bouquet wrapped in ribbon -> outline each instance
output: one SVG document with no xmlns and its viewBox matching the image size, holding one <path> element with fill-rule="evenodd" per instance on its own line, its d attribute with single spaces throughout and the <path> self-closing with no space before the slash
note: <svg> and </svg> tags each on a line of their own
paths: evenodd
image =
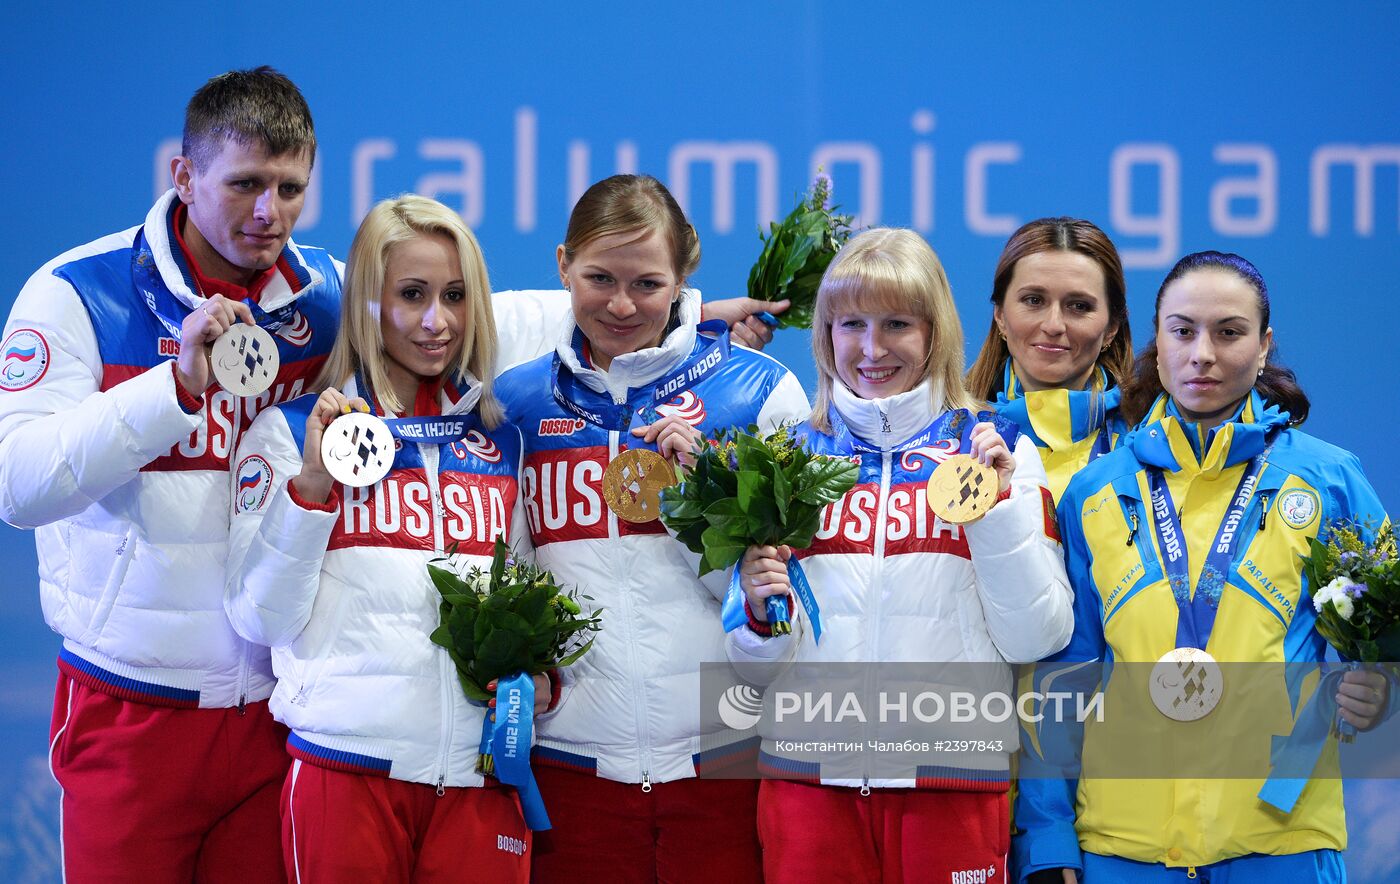
<svg viewBox="0 0 1400 884">
<path fill-rule="evenodd" d="M 469 699 L 484 706 L 493 696 L 485 686 L 496 680 L 496 722 L 488 711 L 484 717 L 478 770 L 517 787 L 531 829 L 550 827 L 528 766 L 533 733 L 534 676 L 572 664 L 590 649 L 594 640 L 587 637 L 601 627 L 598 609 L 584 615 L 580 601 L 591 598 L 560 588 L 550 573 L 527 561 L 512 558 L 505 542 L 497 537 L 489 572 L 474 566 L 462 573 L 452 567 L 450 557 L 437 559 L 428 565 L 429 575 L 441 595 L 440 624 L 429 636 L 432 642 L 445 648 L 454 662 L 462 689 Z"/>
<path fill-rule="evenodd" d="M 837 252 L 851 235 L 850 216 L 837 214 L 828 206 L 831 182 L 825 174 L 819 174 L 807 195 L 789 215 L 780 222 L 770 223 L 770 232 L 766 237 L 760 232 L 763 248 L 748 277 L 748 296 L 759 300 L 774 301 L 789 299 L 791 306 L 775 320 L 780 327 L 811 328 L 817 289 L 823 274 Z"/>
<path fill-rule="evenodd" d="M 1356 736 L 1356 728 L 1339 716 L 1333 696 L 1345 671 L 1360 665 L 1388 662 L 1388 680 L 1395 683 L 1394 661 L 1400 660 L 1400 566 L 1396 566 L 1397 538 L 1394 526 L 1385 523 L 1368 543 L 1370 532 L 1354 521 L 1342 520 L 1325 525 L 1326 544 L 1313 537 L 1308 555 L 1301 557 L 1316 614 L 1315 628 L 1346 662 L 1341 668 L 1324 664 L 1324 678 L 1285 742 L 1275 749 L 1275 764 L 1292 772 L 1311 769 L 1329 732 L 1349 744 Z M 1270 777 L 1258 796 L 1286 813 L 1291 811 L 1308 779 L 1295 776 Z"/>
<path fill-rule="evenodd" d="M 856 484 L 859 467 L 849 459 L 809 453 L 785 427 L 764 437 L 752 426 L 745 432 L 730 428 L 717 430 L 710 445 L 702 445 L 682 482 L 661 492 L 661 519 L 691 551 L 701 556 L 699 574 L 734 567 L 749 546 L 784 545 L 799 549 L 809 547 L 819 526 L 822 507 L 839 499 Z M 794 591 L 807 613 L 817 641 L 821 634 L 820 611 L 796 557 L 787 564 Z M 736 568 L 721 614 L 727 632 L 745 623 L 743 597 Z M 791 632 L 785 599 L 771 597 L 765 609 L 775 635 Z"/>
</svg>

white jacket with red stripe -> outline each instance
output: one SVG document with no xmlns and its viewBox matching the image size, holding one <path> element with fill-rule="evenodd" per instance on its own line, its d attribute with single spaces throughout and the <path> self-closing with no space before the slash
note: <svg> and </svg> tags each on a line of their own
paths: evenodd
<svg viewBox="0 0 1400 884">
<path fill-rule="evenodd" d="M 181 408 L 172 367 L 179 342 L 149 304 L 177 326 L 203 300 L 171 230 L 177 200 L 173 189 L 158 200 L 141 225 L 67 251 L 34 272 L 14 302 L 0 347 L 0 518 L 17 527 L 35 530 L 41 595 L 46 621 L 64 640 L 59 665 L 89 686 L 126 699 L 161 705 L 226 707 L 267 698 L 274 686 L 267 650 L 241 640 L 226 621 L 222 599 L 232 495 L 228 465 L 243 432 L 261 409 L 303 394 L 320 371 L 337 331 L 342 266 L 322 250 L 288 243 L 282 267 L 264 289 L 258 304 L 269 312 L 295 304 L 287 323 L 275 332 L 282 364 L 274 386 L 256 398 L 238 398 L 214 385 L 192 415 Z M 498 365 L 504 368 L 547 350 L 568 310 L 568 296 L 561 292 L 507 292 L 492 297 L 501 339 Z"/>
<path fill-rule="evenodd" d="M 519 432 L 509 424 L 487 431 L 472 415 L 463 441 L 443 444 L 397 443 L 392 471 L 374 487 L 354 489 L 338 485 L 325 506 L 308 505 L 293 494 L 290 480 L 301 472 L 306 420 L 317 398 L 310 394 L 261 414 L 240 444 L 225 605 L 234 629 L 247 640 L 271 647 L 277 684 L 269 705 L 274 715 L 292 729 L 288 752 L 304 761 L 337 770 L 445 786 L 478 786 L 483 780 L 475 770 L 484 708 L 467 702 L 449 654 L 428 639 L 439 623 L 440 596 L 426 572 L 428 563 L 456 544 L 456 565 L 489 568 L 495 536 L 520 544 L 523 524 L 518 496 Z M 475 405 L 479 388 L 474 385 L 459 400 L 444 392 L 444 414 L 467 415 Z M 353 381 L 342 387 L 348 397 L 360 395 Z"/>
<path fill-rule="evenodd" d="M 551 397 L 551 355 L 507 371 L 495 387 L 511 420 L 521 428 L 525 450 L 521 489 L 537 560 L 563 583 L 577 585 L 603 609 L 601 630 L 592 651 L 561 673 L 563 692 L 559 707 L 538 721 L 535 762 L 572 767 L 625 783 L 661 782 L 691 777 L 728 750 L 708 737 L 727 737 L 720 728 L 701 734 L 699 669 L 702 662 L 726 662 L 719 608 L 728 576 L 716 572 L 703 581 L 697 577 L 698 558 L 667 534 L 660 522 L 636 525 L 618 519 L 605 505 L 601 491 L 603 472 L 622 449 L 644 446 L 631 433 L 605 430 L 568 413 Z M 797 379 L 773 358 L 735 345 L 724 368 L 658 409 L 680 415 L 706 435 L 720 427 L 758 425 L 764 432 L 800 419 L 810 411 Z M 681 323 L 658 347 L 616 357 L 606 372 L 583 364 L 573 323 L 555 349 L 564 369 L 588 389 L 632 408 L 634 426 L 643 425 L 636 411 L 649 402 L 654 383 L 697 351 L 698 295 L 688 292 L 682 299 Z"/>
<path fill-rule="evenodd" d="M 731 632 L 728 651 L 735 663 L 862 664 L 949 663 L 951 667 L 798 667 L 774 683 L 769 692 L 836 692 L 838 704 L 845 691 L 883 682 L 912 684 L 921 679 L 980 696 L 997 691 L 1014 700 L 1011 663 L 1036 661 L 1066 645 L 1073 627 L 1072 602 L 1045 474 L 1034 442 L 1024 434 L 1015 442 L 1011 492 L 980 519 L 963 527 L 943 522 L 927 506 L 925 488 L 934 468 L 959 451 L 959 439 L 939 439 L 929 428 L 944 410 L 925 384 L 889 399 L 861 400 L 837 380 L 833 394 L 834 433 L 821 433 L 806 424 L 798 430 L 813 452 L 855 459 L 860 467 L 858 482 L 841 500 L 827 506 L 811 548 L 795 551 L 819 605 L 824 633 L 817 644 L 798 604 L 791 635 L 761 639 L 748 627 Z M 1018 745 L 1015 719 L 976 732 L 1000 746 L 930 754 L 910 761 L 908 776 L 889 776 L 889 767 L 872 768 L 871 754 L 784 751 L 821 733 L 808 723 L 780 725 L 772 714 L 759 727 L 766 741 L 759 765 L 767 774 L 843 785 L 910 786 L 997 790 L 1006 788 L 1009 758 Z M 861 729 L 860 738 L 911 736 L 910 728 L 893 727 L 883 731 Z M 915 734 L 924 741 L 958 738 L 936 724 Z M 851 774 L 864 765 L 868 775 Z"/>
</svg>

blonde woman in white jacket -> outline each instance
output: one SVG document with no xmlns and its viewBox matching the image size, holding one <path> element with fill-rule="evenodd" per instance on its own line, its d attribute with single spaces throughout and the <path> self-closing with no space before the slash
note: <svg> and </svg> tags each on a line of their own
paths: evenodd
<svg viewBox="0 0 1400 884">
<path fill-rule="evenodd" d="M 963 336 L 945 274 L 934 251 L 913 231 L 875 228 L 850 240 L 828 268 L 818 294 L 812 341 L 819 378 L 816 406 L 797 433 L 814 452 L 856 459 L 861 471 L 855 488 L 826 509 L 813 546 L 797 553 L 820 609 L 823 631 L 819 644 L 800 615 L 788 636 L 770 636 L 764 609 L 767 596 L 790 593 L 788 547 L 751 547 L 739 565 L 750 624 L 729 635 L 732 660 L 843 664 L 952 663 L 982 691 L 1012 692 L 1011 663 L 1036 660 L 1063 647 L 1072 629 L 1071 602 L 1043 468 L 1033 442 L 1005 427 L 966 419 L 983 408 L 963 388 Z M 854 880 L 1006 880 L 1008 760 L 1017 747 L 1014 720 L 977 750 L 913 758 L 899 776 L 862 754 L 805 754 L 765 723 L 758 825 L 767 881 Z M 926 504 L 925 486 L 937 464 L 962 451 L 995 468 L 1000 496 L 982 519 L 964 526 L 945 523 Z M 829 669 L 801 667 L 788 673 L 805 691 L 819 690 Z M 910 676 L 903 672 L 862 673 L 877 679 Z M 960 409 L 971 432 L 956 431 Z"/>
<path fill-rule="evenodd" d="M 496 344 L 486 271 L 477 241 L 454 212 L 433 200 L 407 195 L 378 204 L 366 217 L 350 249 L 340 333 L 318 387 L 323 390 L 261 413 L 239 447 L 225 608 L 237 633 L 271 648 L 277 684 L 270 702 L 273 714 L 292 729 L 287 747 L 294 760 L 282 794 L 283 848 L 288 878 L 294 882 L 408 882 L 528 881 L 531 839 L 515 791 L 475 771 L 485 708 L 468 702 L 448 653 L 428 640 L 439 621 L 439 598 L 425 565 L 451 547 L 465 563 L 488 567 L 495 536 L 524 540 L 518 489 L 520 438 L 492 394 L 491 370 Z M 336 485 L 320 459 L 321 434 L 333 419 L 352 410 L 419 419 L 424 430 L 439 416 L 462 416 L 468 429 L 459 440 L 439 443 L 399 439 L 389 475 L 368 489 Z M 536 710 L 542 712 L 552 696 L 549 681 L 538 676 Z"/>
</svg>

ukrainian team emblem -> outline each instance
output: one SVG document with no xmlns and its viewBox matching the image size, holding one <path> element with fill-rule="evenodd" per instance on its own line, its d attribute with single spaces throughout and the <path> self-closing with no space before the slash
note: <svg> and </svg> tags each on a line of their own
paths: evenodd
<svg viewBox="0 0 1400 884">
<path fill-rule="evenodd" d="M 37 330 L 22 328 L 12 332 L 0 346 L 0 390 L 13 392 L 31 387 L 43 377 L 49 365 L 50 353 L 46 340 Z"/>
<path fill-rule="evenodd" d="M 1313 492 L 1303 489 L 1292 489 L 1282 494 L 1277 505 L 1280 515 L 1287 524 L 1296 529 L 1302 529 L 1310 526 L 1317 517 L 1320 507 L 1319 497 Z"/>
<path fill-rule="evenodd" d="M 262 456 L 252 455 L 240 462 L 236 473 L 235 512 L 252 512 L 261 509 L 266 502 L 272 484 L 273 472 L 269 464 Z"/>
</svg>

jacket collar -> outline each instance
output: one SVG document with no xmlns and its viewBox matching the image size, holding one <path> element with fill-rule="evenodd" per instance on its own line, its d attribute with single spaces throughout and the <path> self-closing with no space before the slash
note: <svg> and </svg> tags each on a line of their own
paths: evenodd
<svg viewBox="0 0 1400 884">
<path fill-rule="evenodd" d="M 1139 463 L 1169 472 L 1218 472 L 1246 461 L 1263 451 L 1271 434 L 1287 426 L 1289 414 L 1275 406 L 1265 404 L 1257 392 L 1252 390 L 1233 417 L 1214 428 L 1205 431 L 1198 423 L 1185 421 L 1166 393 L 1159 396 L 1147 415 L 1131 436 L 1129 443 Z"/>
<path fill-rule="evenodd" d="M 482 388 L 480 381 L 468 372 L 464 372 L 454 380 L 444 383 L 439 398 L 441 413 L 444 416 L 463 414 L 473 411 L 480 400 Z M 362 395 L 383 417 L 394 417 L 383 412 L 382 408 L 360 376 L 356 375 L 346 380 L 340 389 L 349 398 Z"/>
<path fill-rule="evenodd" d="M 646 387 L 690 356 L 695 345 L 701 305 L 699 291 L 691 289 L 682 289 L 678 316 L 679 324 L 666 336 L 658 347 L 644 349 L 615 357 L 606 370 L 584 364 L 581 353 L 583 336 L 576 323 L 571 308 L 568 313 L 564 331 L 556 347 L 556 351 L 563 365 L 584 385 L 595 392 L 608 394 L 617 402 L 626 401 L 629 389 Z"/>
<path fill-rule="evenodd" d="M 1072 390 L 1063 388 L 1035 391 L 1024 391 L 1009 358 L 1004 369 L 1003 388 L 994 404 L 998 413 L 1013 421 L 1039 447 L 1060 451 L 1091 436 L 1100 428 L 1118 420 L 1115 414 L 1121 402 L 1121 389 L 1113 385 L 1106 371 L 1100 366 L 1095 371 L 1092 382 L 1086 390 Z"/>
<path fill-rule="evenodd" d="M 163 284 L 186 308 L 195 309 L 206 300 L 198 293 L 193 273 L 173 236 L 175 210 L 178 199 L 175 189 L 171 188 L 159 198 L 147 215 L 142 232 Z M 279 273 L 274 274 L 262 291 L 258 303 L 262 309 L 272 312 L 294 300 L 301 291 L 324 281 L 322 274 L 307 264 L 298 247 L 289 239 L 279 259 Z"/>
<path fill-rule="evenodd" d="M 851 432 L 863 440 L 884 450 L 899 446 L 927 428 L 944 409 L 941 385 L 935 388 L 933 380 L 927 379 L 911 390 L 886 398 L 869 400 L 858 397 L 838 378 L 832 378 L 832 406 Z"/>
</svg>

